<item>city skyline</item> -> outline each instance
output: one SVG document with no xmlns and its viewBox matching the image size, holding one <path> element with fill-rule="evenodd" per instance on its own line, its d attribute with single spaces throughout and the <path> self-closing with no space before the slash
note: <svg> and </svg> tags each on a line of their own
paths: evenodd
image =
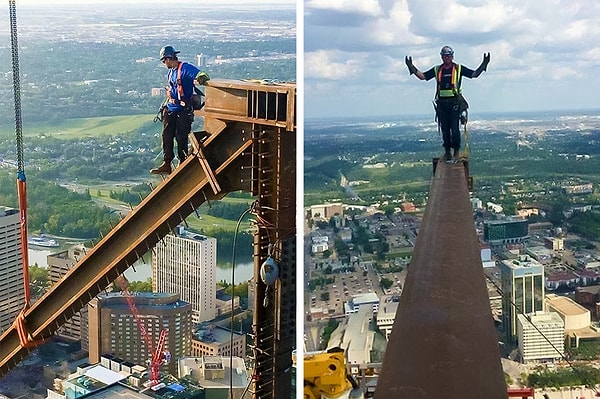
<svg viewBox="0 0 600 399">
<path fill-rule="evenodd" d="M 411 55 L 417 67 L 423 72 L 439 61 L 439 48 L 448 43 L 456 50 L 456 60 L 474 69 L 479 65 L 483 52 L 492 52 L 492 60 L 489 70 L 476 80 L 465 79 L 463 83 L 466 95 L 472 106 L 474 118 L 484 112 L 514 112 L 520 105 L 530 111 L 541 109 L 536 107 L 563 109 L 571 107 L 584 108 L 586 104 L 593 106 L 591 94 L 594 72 L 599 68 L 592 64 L 596 55 L 600 56 L 600 48 L 595 43 L 585 50 L 588 41 L 582 41 L 582 37 L 589 36 L 591 42 L 599 36 L 600 29 L 590 25 L 596 15 L 600 16 L 600 8 L 582 2 L 568 3 L 556 0 L 553 4 L 564 9 L 567 16 L 559 22 L 561 28 L 551 33 L 542 21 L 546 18 L 542 15 L 532 16 L 531 12 L 540 10 L 538 4 L 528 1 L 522 6 L 507 0 L 484 6 L 482 1 L 434 3 L 421 10 L 422 5 L 412 1 L 384 0 L 369 0 L 362 2 L 343 0 L 334 3 L 321 0 L 307 0 L 304 2 L 308 26 L 298 26 L 298 83 L 299 98 L 293 104 L 298 107 L 298 124 L 302 126 L 305 119 L 335 117 L 376 117 L 386 115 L 431 115 L 433 111 L 430 102 L 436 89 L 434 81 L 422 82 L 409 75 L 404 64 L 404 55 Z M 173 243 L 168 236 L 161 238 L 156 248 L 165 243 L 170 244 L 169 248 L 162 247 L 165 265 L 174 266 L 163 274 L 163 290 L 154 275 L 155 292 L 176 292 L 182 295 L 180 300 L 194 304 L 182 294 L 185 290 L 195 294 L 194 289 L 200 287 L 204 295 L 211 294 L 208 299 L 197 296 L 198 303 L 206 307 L 211 317 L 201 318 L 192 322 L 213 320 L 214 290 L 219 279 L 215 271 L 216 254 L 193 252 L 195 260 L 210 260 L 210 276 L 200 275 L 203 270 L 196 263 L 184 264 L 180 261 L 185 250 L 189 250 L 187 243 Z M 373 293 L 379 291 L 389 294 L 378 282 L 389 281 L 392 287 L 399 290 L 395 295 L 399 297 L 405 280 L 400 281 L 397 276 L 402 272 L 390 272 L 385 274 L 390 280 L 377 280 L 383 276 L 372 264 L 352 273 L 340 273 L 335 284 L 330 283 L 318 294 L 313 295 L 320 300 L 314 304 L 318 311 L 311 313 L 311 317 L 333 318 L 330 309 L 320 305 L 331 301 L 336 309 L 344 309 L 345 300 L 351 301 L 363 290 Z M 541 136 L 559 136 L 537 121 L 532 128 L 523 121 L 489 121 L 475 121 L 471 126 L 478 130 L 498 136 L 514 134 L 519 130 L 517 144 L 529 148 L 534 147 L 538 150 L 536 162 L 540 164 L 541 146 L 547 153 L 550 139 Z M 290 311 L 292 298 L 281 302 L 287 307 L 280 313 L 273 313 L 277 321 L 283 316 L 287 319 L 295 310 L 297 314 L 295 328 L 288 327 L 294 323 L 283 323 L 282 332 L 296 331 L 297 354 L 302 355 L 302 332 L 306 319 L 303 306 L 303 299 L 307 294 L 307 304 L 313 300 L 312 293 L 297 289 L 296 308 Z M 281 250 L 274 251 L 274 256 L 282 256 L 282 266 L 294 265 L 293 289 L 305 287 L 307 273 L 303 275 L 304 254 L 300 248 L 293 262 L 286 256 L 291 252 L 287 246 Z M 297 189 L 296 202 L 297 223 L 293 229 L 300 228 L 300 234 L 305 221 L 302 214 L 303 181 L 303 152 L 300 147 L 296 156 Z M 394 235 L 389 234 L 389 241 L 402 248 L 414 238 L 412 220 L 398 218 L 394 224 L 407 229 Z M 378 160 L 377 169 L 380 173 L 388 169 L 387 162 L 396 149 L 380 143 L 371 161 Z M 275 308 L 271 299 L 274 290 L 270 286 L 258 294 L 265 296 L 265 301 L 256 301 L 261 312 L 266 313 Z M 486 147 L 485 143 L 475 148 L 472 165 L 475 172 L 484 165 L 486 160 L 478 159 L 485 148 L 501 148 L 497 141 Z M 456 15 L 455 19 L 449 18 L 445 27 L 436 26 L 437 20 L 430 19 L 431 10 L 445 10 Z M 128 340 L 137 333 L 132 318 L 127 315 L 127 322 L 121 330 L 112 333 L 116 338 L 120 333 Z M 410 139 L 402 132 L 403 145 L 410 141 L 417 148 L 428 145 L 430 133 L 426 140 L 415 134 L 418 128 L 410 129 L 415 136 Z M 583 130 L 584 124 L 596 123 L 595 115 L 591 120 L 569 124 L 563 121 L 560 127 L 566 131 L 573 129 Z M 347 138 L 354 133 L 345 127 L 340 128 L 340 144 L 342 148 L 351 141 Z M 539 39 L 533 36 L 528 43 L 522 41 L 529 26 L 539 33 Z M 143 4 L 136 1 L 101 0 L 99 4 Z M 281 287 L 275 286 L 275 294 L 290 292 L 290 283 Z M 447 33 L 457 26 L 469 26 L 463 34 Z M 552 52 L 552 45 L 570 47 L 559 54 Z M 19 4 L 43 4 L 38 0 L 23 0 Z M 281 276 L 289 277 L 289 268 L 281 267 Z M 159 201 L 155 201 L 151 215 L 158 218 L 159 211 L 154 211 Z M 503 33 L 509 33 L 520 40 L 509 41 Z M 392 129 L 393 125 L 380 124 L 377 129 Z M 326 262 L 325 257 L 317 253 L 314 258 L 321 262 Z M 558 59 L 560 54 L 574 54 L 566 60 Z M 132 226 L 138 224 L 141 232 L 142 221 L 125 222 Z M 237 0 L 226 0 L 224 4 L 243 4 Z M 581 98 L 574 99 L 570 92 L 581 92 Z M 272 0 L 268 1 L 258 0 L 256 4 L 275 4 Z M 192 268 L 196 274 L 191 277 L 183 273 Z M 311 339 L 316 345 L 322 336 L 317 334 Z M 59 0 L 59 4 L 77 4 L 70 0 Z M 523 58 L 513 64 L 515 54 L 522 54 Z M 549 68 L 543 68 L 541 62 L 546 56 Z M 356 263 L 369 262 L 367 254 L 363 260 L 362 255 Z M 189 59 L 193 59 L 194 52 L 182 52 Z M 580 147 L 571 146 L 568 150 L 581 155 L 577 151 Z M 221 183 L 226 174 L 221 174 L 214 182 Z M 217 246 L 211 237 L 210 252 Z M 174 197 L 182 197 L 182 191 L 176 190 Z M 268 256 L 271 256 L 271 242 L 268 242 Z M 301 129 L 298 143 L 305 138 Z M 398 130 L 389 130 L 391 136 L 397 135 Z M 508 124 L 511 128 L 501 129 L 502 123 Z M 573 134 L 568 137 L 568 143 L 573 144 Z M 368 148 L 361 138 L 358 145 Z M 257 166 L 257 170 L 266 171 L 270 169 Z M 552 126 L 559 125 L 553 120 L 547 124 Z M 272 338 L 267 331 L 263 340 Z M 365 135 L 371 132 L 364 128 L 361 134 Z M 209 151 L 217 146 L 208 143 Z M 398 168 L 401 163 L 388 163 Z M 192 4 L 191 0 L 181 0 L 186 4 Z M 410 152 L 404 147 L 399 147 L 405 153 Z M 447 43 L 442 37 L 452 37 Z M 582 42 L 577 46 L 573 45 L 578 39 Z M 221 132 L 211 132 L 216 138 Z M 519 163 L 519 173 L 525 168 Z M 343 208 L 340 202 L 339 208 L 343 216 Z M 546 6 L 546 10 L 551 14 L 551 7 Z M 322 211 L 321 216 L 327 216 L 333 217 Z M 239 344 L 245 349 L 246 341 Z M 187 287 L 181 289 L 183 283 L 188 283 Z M 171 199 L 170 195 L 164 194 L 164 198 Z M 299 237 L 298 244 L 302 243 L 303 237 Z M 317 44 L 317 34 L 322 42 Z M 474 138 L 473 143 L 478 144 L 478 138 Z M 500 161 L 495 163 L 495 167 L 499 168 Z M 283 4 L 295 4 L 288 0 Z M 199 314 L 200 309 L 191 308 Z M 69 287 L 77 286 L 74 281 Z M 518 98 L 514 98 L 515 93 L 519 93 Z M 584 171 L 580 165 L 578 172 Z M 122 239 L 130 239 L 123 234 Z M 575 85 L 569 87 L 571 80 Z M 134 233 L 141 235 L 135 228 Z M 539 282 L 544 283 L 543 276 Z M 300 365 L 299 372 L 304 371 Z M 485 21 L 490 21 L 486 27 Z"/>
<path fill-rule="evenodd" d="M 307 119 L 324 117 L 429 114 L 433 112 L 431 102 L 435 93 L 435 83 L 420 81 L 409 74 L 405 64 L 405 56 L 411 56 L 416 67 L 423 72 L 441 62 L 439 54 L 441 46 L 450 45 L 455 50 L 455 61 L 474 69 L 481 63 L 483 53 L 491 52 L 491 61 L 487 70 L 476 80 L 463 79 L 463 90 L 471 106 L 471 114 L 496 111 L 503 112 L 569 109 L 587 109 L 595 106 L 593 85 L 589 84 L 598 72 L 600 30 L 595 22 L 600 14 L 600 7 L 594 3 L 579 1 L 571 2 L 556 0 L 550 4 L 530 1 L 520 2 L 509 0 L 486 3 L 478 1 L 422 2 L 397 0 L 356 2 L 344 1 L 332 3 L 321 0 L 306 0 L 304 14 L 304 74 L 306 106 L 305 115 Z"/>
</svg>

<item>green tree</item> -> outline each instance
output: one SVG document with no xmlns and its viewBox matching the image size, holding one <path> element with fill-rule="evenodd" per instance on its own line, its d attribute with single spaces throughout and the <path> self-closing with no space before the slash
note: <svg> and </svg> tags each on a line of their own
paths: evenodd
<svg viewBox="0 0 600 399">
<path fill-rule="evenodd" d="M 324 349 L 326 348 L 332 333 L 338 327 L 339 323 L 339 322 L 333 319 L 329 319 L 327 324 L 323 330 L 322 336 L 321 339 L 320 349 Z"/>
<path fill-rule="evenodd" d="M 379 284 L 382 289 L 386 290 L 392 287 L 393 283 L 394 283 L 393 280 L 391 280 L 385 277 L 382 277 L 380 280 L 380 284 Z"/>
<path fill-rule="evenodd" d="M 152 280 L 153 279 L 149 278 L 145 281 L 133 281 L 129 283 L 128 291 L 132 292 L 152 292 Z"/>
<path fill-rule="evenodd" d="M 28 269 L 29 271 L 29 281 L 31 282 L 36 281 L 42 286 L 46 286 L 48 281 L 48 272 L 47 268 L 41 267 L 40 268 L 37 264 L 35 265 L 30 265 Z"/>
</svg>

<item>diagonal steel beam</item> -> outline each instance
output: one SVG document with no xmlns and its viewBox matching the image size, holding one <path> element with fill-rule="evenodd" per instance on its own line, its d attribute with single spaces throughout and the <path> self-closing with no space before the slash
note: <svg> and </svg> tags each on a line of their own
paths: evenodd
<svg viewBox="0 0 600 399">
<path fill-rule="evenodd" d="M 26 331 L 31 342 L 48 338 L 63 324 L 174 228 L 206 201 L 220 199 L 230 192 L 242 190 L 258 196 L 259 210 L 274 215 L 272 220 L 265 213 L 264 218 L 269 224 L 277 227 L 277 243 L 295 242 L 295 227 L 293 213 L 295 206 L 295 115 L 289 103 L 295 103 L 295 85 L 267 86 L 245 82 L 223 80 L 212 82 L 207 89 L 207 102 L 203 112 L 208 138 L 195 147 L 192 156 L 188 158 L 95 246 L 57 283 L 39 300 L 23 313 L 21 328 Z M 33 347 L 22 343 L 16 323 L 0 336 L 0 376 L 5 374 L 27 356 Z M 295 294 L 295 253 L 289 253 L 286 245 L 282 259 L 291 270 L 279 277 L 286 285 L 279 303 L 284 303 L 286 317 L 293 315 Z M 259 265 L 266 258 L 268 239 L 256 238 L 255 281 L 259 279 Z M 276 339 L 284 344 L 282 352 L 289 353 L 290 363 L 294 332 L 288 328 L 286 339 Z M 252 187 L 257 175 L 263 174 L 267 170 L 272 170 L 260 189 Z M 286 382 L 278 391 L 287 396 L 292 379 L 285 378 Z M 201 139 L 194 136 L 191 142 L 198 144 Z M 284 143 L 285 151 L 273 143 Z M 269 359 L 272 369 L 275 360 Z"/>
<path fill-rule="evenodd" d="M 383 362 L 375 393 L 375 399 L 392 398 L 428 399 L 435 398 L 507 398 L 507 390 L 501 365 L 498 341 L 494 325 L 481 261 L 479 245 L 475 230 L 463 163 L 439 163 L 431 184 L 429 197 Z"/>
</svg>

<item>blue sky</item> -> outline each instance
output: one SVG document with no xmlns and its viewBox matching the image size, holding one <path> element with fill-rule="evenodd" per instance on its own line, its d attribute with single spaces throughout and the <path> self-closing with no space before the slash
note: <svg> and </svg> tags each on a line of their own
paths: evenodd
<svg viewBox="0 0 600 399">
<path fill-rule="evenodd" d="M 435 81 L 421 81 L 408 74 L 404 61 L 406 55 L 412 56 L 415 65 L 423 71 L 440 62 L 439 49 L 446 44 L 454 47 L 455 61 L 474 69 L 481 63 L 483 52 L 491 52 L 489 70 L 477 79 L 463 81 L 463 92 L 471 104 L 470 113 L 597 108 L 600 68 L 600 2 L 584 0 L 427 0 L 304 0 L 304 114 L 307 119 L 318 117 L 433 114 L 431 102 L 435 92 Z"/>
</svg>

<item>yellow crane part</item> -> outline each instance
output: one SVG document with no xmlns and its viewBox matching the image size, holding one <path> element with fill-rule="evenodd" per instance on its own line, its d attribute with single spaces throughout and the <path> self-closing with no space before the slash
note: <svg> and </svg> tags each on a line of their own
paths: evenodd
<svg viewBox="0 0 600 399">
<path fill-rule="evenodd" d="M 310 352 L 304 354 L 304 399 L 348 399 L 353 398 L 357 399 L 363 397 L 362 393 L 349 375 L 347 369 L 343 350 L 339 348 L 333 348 L 328 351 L 320 352 Z"/>
</svg>

